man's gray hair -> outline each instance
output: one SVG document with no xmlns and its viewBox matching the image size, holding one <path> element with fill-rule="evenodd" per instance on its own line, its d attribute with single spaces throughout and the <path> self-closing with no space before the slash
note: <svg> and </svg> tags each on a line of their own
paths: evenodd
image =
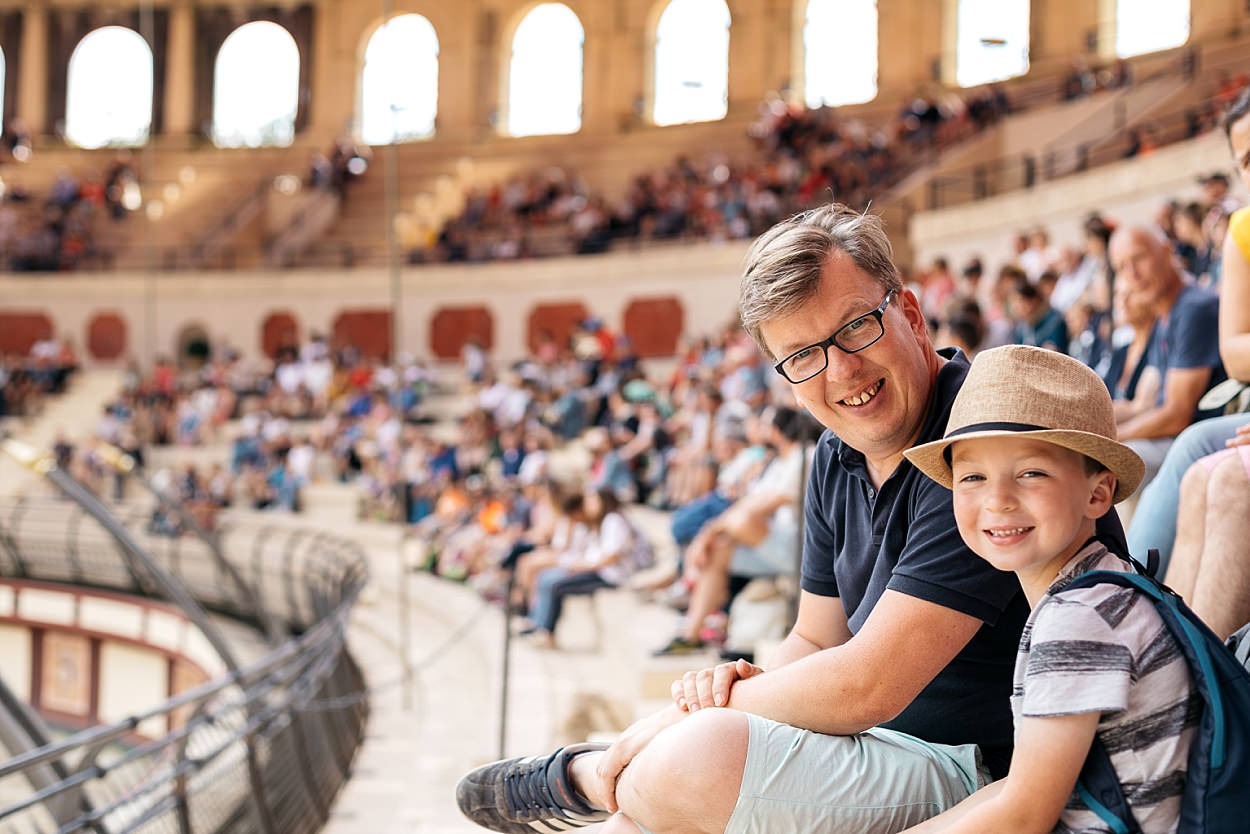
<svg viewBox="0 0 1250 834">
<path fill-rule="evenodd" d="M 837 202 L 799 214 L 780 222 L 757 238 L 748 252 L 740 287 L 739 310 L 742 326 L 767 355 L 772 356 L 761 336 L 761 326 L 767 321 L 793 313 L 814 296 L 819 288 L 823 269 L 834 252 L 844 252 L 858 268 L 879 282 L 886 291 L 899 291 L 904 286 L 892 258 L 892 247 L 879 216 L 859 212 Z"/>
</svg>

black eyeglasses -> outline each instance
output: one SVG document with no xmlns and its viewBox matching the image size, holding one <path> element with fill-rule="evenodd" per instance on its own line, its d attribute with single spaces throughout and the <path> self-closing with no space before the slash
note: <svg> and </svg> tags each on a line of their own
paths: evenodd
<svg viewBox="0 0 1250 834">
<path fill-rule="evenodd" d="M 852 354 L 871 346 L 884 335 L 883 314 L 897 291 L 891 290 L 877 308 L 852 320 L 823 341 L 809 345 L 789 355 L 774 365 L 774 369 L 791 383 L 801 383 L 823 372 L 828 367 L 828 349 L 832 346 L 848 354 Z"/>
</svg>

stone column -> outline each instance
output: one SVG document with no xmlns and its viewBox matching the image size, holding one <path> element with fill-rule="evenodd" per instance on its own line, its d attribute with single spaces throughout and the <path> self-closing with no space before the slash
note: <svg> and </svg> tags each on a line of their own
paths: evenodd
<svg viewBox="0 0 1250 834">
<path fill-rule="evenodd" d="M 164 131 L 168 136 L 177 137 L 190 136 L 194 131 L 194 83 L 195 19 L 193 7 L 186 1 L 171 4 L 170 10 L 164 102 L 165 122 Z"/>
<path fill-rule="evenodd" d="M 45 6 L 30 4 L 24 9 L 18 91 L 16 111 L 35 136 L 47 133 L 48 63 L 48 13 Z"/>
</svg>

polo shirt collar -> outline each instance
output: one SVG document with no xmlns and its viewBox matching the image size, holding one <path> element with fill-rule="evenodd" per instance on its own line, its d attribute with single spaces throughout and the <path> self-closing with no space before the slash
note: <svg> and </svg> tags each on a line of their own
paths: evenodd
<svg viewBox="0 0 1250 834">
<path fill-rule="evenodd" d="M 940 438 L 944 432 L 954 400 L 968 372 L 970 360 L 958 347 L 946 347 L 936 352 L 947 360 L 939 370 L 928 402 L 926 415 L 918 443 L 922 443 Z M 847 471 L 867 477 L 866 463 L 862 453 L 846 444 L 831 432 L 825 432 L 824 442 L 831 445 L 839 462 Z"/>
</svg>

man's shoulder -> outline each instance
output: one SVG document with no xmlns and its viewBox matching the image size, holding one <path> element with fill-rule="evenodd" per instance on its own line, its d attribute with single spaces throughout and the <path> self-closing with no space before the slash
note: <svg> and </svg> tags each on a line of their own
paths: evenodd
<svg viewBox="0 0 1250 834">
<path fill-rule="evenodd" d="M 1192 284 L 1185 284 L 1173 305 L 1171 317 L 1176 320 L 1188 317 L 1195 317 L 1207 314 L 1215 314 L 1218 310 L 1219 296 L 1210 289 Z M 1216 333 L 1212 332 L 1211 337 L 1216 338 Z"/>
</svg>

